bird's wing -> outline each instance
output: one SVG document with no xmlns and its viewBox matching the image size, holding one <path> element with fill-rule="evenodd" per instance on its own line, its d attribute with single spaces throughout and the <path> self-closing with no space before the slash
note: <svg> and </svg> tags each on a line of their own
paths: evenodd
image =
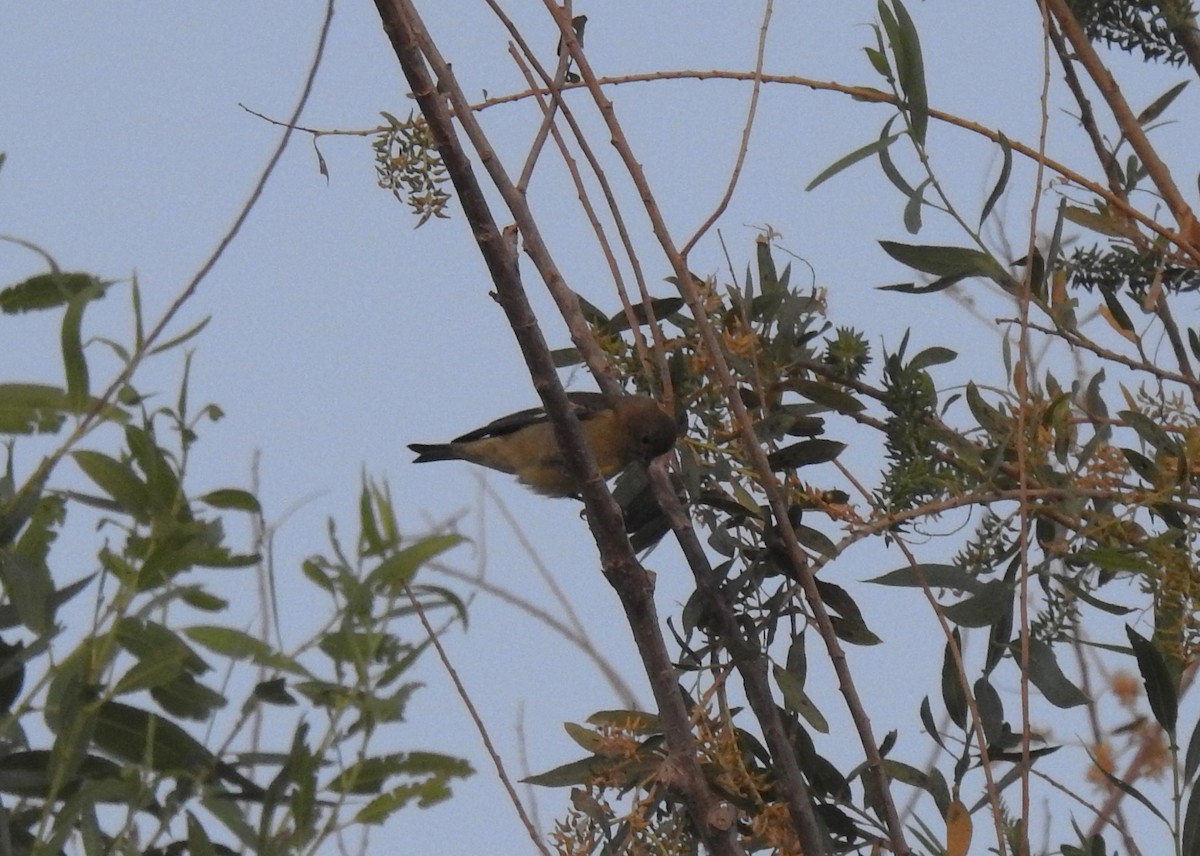
<svg viewBox="0 0 1200 856">
<path fill-rule="evenodd" d="M 462 443 L 510 434 L 528 426 L 548 421 L 548 417 L 543 407 L 536 407 L 523 410 L 501 417 L 479 428 L 455 438 L 452 442 Z M 593 417 L 608 407 L 605 398 L 601 393 L 591 392 L 567 392 L 568 397 L 575 409 L 576 417 L 583 422 Z"/>
</svg>

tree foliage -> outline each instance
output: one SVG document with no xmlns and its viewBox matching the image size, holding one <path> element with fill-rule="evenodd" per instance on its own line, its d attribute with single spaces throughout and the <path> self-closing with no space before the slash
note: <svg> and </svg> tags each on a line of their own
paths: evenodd
<svg viewBox="0 0 1200 856">
<path fill-rule="evenodd" d="M 568 730 L 585 755 L 531 781 L 571 789 L 571 806 L 551 836 L 558 853 L 631 853 L 1033 852 L 1030 831 L 1057 820 L 1051 853 L 1107 853 L 1114 835 L 1128 852 L 1167 852 L 1144 836 L 1141 823 L 1161 824 L 1177 852 L 1195 852 L 1200 804 L 1194 779 L 1200 743 L 1179 717 L 1198 651 L 1197 494 L 1200 330 L 1188 328 L 1200 258 L 1200 228 L 1150 134 L 1184 88 L 1177 85 L 1138 114 L 1109 83 L 1097 42 L 1180 64 L 1196 35 L 1190 4 L 1046 2 L 1045 33 L 1098 164 L 1094 170 L 1058 164 L 1037 146 L 934 109 L 917 24 L 901 0 L 881 1 L 866 55 L 880 88 L 773 77 L 894 107 L 877 136 L 817 175 L 810 190 L 871 159 L 905 199 L 898 221 L 914 236 L 934 217 L 962 233 L 958 245 L 882 240 L 881 250 L 914 273 L 912 281 L 878 286 L 925 302 L 984 291 L 1006 308 L 995 353 L 959 354 L 941 344 L 918 348 L 903 331 L 836 327 L 837 303 L 824 289 L 798 284 L 769 233 L 760 238 L 744 276 L 695 276 L 686 253 L 706 236 L 703 229 L 681 249 L 658 216 L 654 193 L 563 14 L 554 19 L 651 222 L 680 301 L 643 291 L 613 318 L 576 300 L 548 256 L 531 252 L 530 263 L 555 296 L 575 340 L 555 364 L 586 364 L 600 384 L 660 392 L 687 427 L 672 480 L 654 468 L 615 487 L 635 545 L 644 546 L 673 531 L 696 578 L 695 595 L 671 618 L 673 671 L 658 675 L 660 637 L 631 618 L 649 609 L 600 495 L 583 497 L 605 572 L 623 602 L 655 688 L 656 710 L 602 711 Z M 532 336 L 521 283 L 455 128 L 483 155 L 486 137 L 410 2 L 378 0 L 384 24 L 491 270 L 535 381 L 567 444 L 575 443 L 543 342 Z M 902 632 L 872 627 L 861 604 L 899 589 L 923 595 L 930 629 L 944 637 L 944 666 L 917 711 L 866 710 L 842 646 L 903 645 Z M 981 209 L 964 211 L 938 173 L 937 123 L 990 139 L 1002 168 Z M 1019 157 L 1038 164 L 1039 218 L 1023 253 L 989 236 Z M 1063 746 L 1039 735 L 1035 719 L 1050 712 L 1078 723 L 1095 783 L 1108 790 L 1103 806 L 1086 806 L 1085 784 L 1045 765 Z M 1139 674 L 1141 687 L 1116 689 L 1128 703 L 1144 692 L 1146 714 L 1129 727 L 1101 718 L 1095 672 L 1114 661 Z M 899 565 L 864 581 L 833 583 L 831 572 L 872 539 L 893 549 Z M 538 224 L 500 167 L 487 173 L 526 243 L 538 244 Z M 565 61 L 552 73 L 524 54 L 539 76 L 547 126 L 574 109 L 563 96 Z M 826 656 L 844 699 L 816 699 L 807 689 L 808 662 Z M 952 542 L 929 534 L 955 509 L 970 512 L 971 532 Z M 1000 383 L 975 381 L 971 365 L 987 357 L 1003 369 Z M 1147 796 L 1149 780 L 1170 769 L 1169 805 Z M 573 119 L 561 152 L 591 151 Z M 863 477 L 855 460 L 881 460 L 878 478 Z M 839 765 L 851 743 L 861 745 L 860 762 Z M 1112 747 L 1129 733 L 1123 771 Z M 1097 81 L 1099 105 L 1081 87 L 1080 78 Z M 622 203 L 608 200 L 619 223 Z"/>
<path fill-rule="evenodd" d="M 363 483 L 357 537 L 345 545 L 330 523 L 330 550 L 289 571 L 288 597 L 326 601 L 327 622 L 314 629 L 279 623 L 279 592 L 263 552 L 273 538 L 256 495 L 242 488 L 193 489 L 188 471 L 208 425 L 224 415 L 216 403 L 194 407 L 188 380 L 192 352 L 183 357 L 183 376 L 172 404 L 139 386 L 137 370 L 145 359 L 179 353 L 206 325 L 206 320 L 161 344 L 146 336 L 137 282 L 123 286 L 83 273 L 61 271 L 51 261 L 51 270 L 0 290 L 4 313 L 61 314 L 62 387 L 22 381 L 0 384 L 0 430 L 10 438 L 0 488 L 0 631 L 0 839 L 5 853 L 320 853 L 332 838 L 360 837 L 406 806 L 439 803 L 472 768 L 462 759 L 424 750 L 380 752 L 379 736 L 393 734 L 416 688 L 410 670 L 429 643 L 412 618 L 415 607 L 465 620 L 463 604 L 450 590 L 413 581 L 418 567 L 460 541 L 456 536 L 401 538 L 388 491 L 370 480 Z M 82 337 L 83 316 L 91 303 L 125 288 L 130 294 L 134 341 Z M 121 368 L 107 391 L 93 391 L 89 354 L 101 346 L 117 356 Z M 31 472 L 18 472 L 18 454 L 47 440 L 51 450 Z M 234 548 L 225 528 L 235 521 L 252 535 L 248 548 Z M 265 591 L 257 620 L 244 593 Z M 282 641 L 303 631 L 301 642 Z"/>
</svg>

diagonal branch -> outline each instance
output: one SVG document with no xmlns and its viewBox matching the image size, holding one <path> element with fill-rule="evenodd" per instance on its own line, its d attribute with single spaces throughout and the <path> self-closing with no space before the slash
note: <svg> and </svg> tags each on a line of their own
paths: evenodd
<svg viewBox="0 0 1200 856">
<path fill-rule="evenodd" d="M 556 373 L 550 354 L 520 281 L 515 251 L 495 223 L 469 159 L 458 140 L 444 97 L 437 92 L 426 62 L 437 72 L 441 87 L 454 102 L 466 101 L 444 62 L 438 56 L 410 0 L 375 0 L 383 25 L 416 99 L 430 127 L 497 290 L 498 299 L 509 320 L 536 387 L 550 416 L 569 471 L 581 480 L 586 516 L 598 546 L 604 571 L 619 596 L 636 639 L 664 725 L 669 756 L 661 771 L 667 783 L 682 793 L 700 840 L 710 853 L 726 856 L 742 853 L 733 833 L 731 818 L 708 785 L 701 770 L 687 712 L 661 632 L 652 599 L 650 579 L 636 559 L 625 535 L 621 514 L 601 478 Z M 472 140 L 501 191 L 513 189 L 486 141 Z M 515 215 L 527 244 L 541 240 L 522 198 Z"/>
</svg>

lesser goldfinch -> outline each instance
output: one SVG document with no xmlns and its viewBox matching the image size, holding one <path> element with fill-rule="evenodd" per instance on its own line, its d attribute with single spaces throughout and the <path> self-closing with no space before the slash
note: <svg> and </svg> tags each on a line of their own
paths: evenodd
<svg viewBox="0 0 1200 856">
<path fill-rule="evenodd" d="M 414 463 L 459 459 L 515 475 L 525 484 L 542 494 L 553 496 L 572 496 L 579 492 L 579 484 L 567 470 L 548 417 L 543 408 L 533 408 L 508 415 L 444 444 L 410 444 L 408 448 L 417 453 Z M 636 460 L 646 462 L 672 449 L 678 433 L 676 422 L 651 398 L 643 396 L 623 396 L 610 401 L 599 393 L 573 392 L 568 395 L 599 470 L 604 478 L 611 478 Z"/>
</svg>

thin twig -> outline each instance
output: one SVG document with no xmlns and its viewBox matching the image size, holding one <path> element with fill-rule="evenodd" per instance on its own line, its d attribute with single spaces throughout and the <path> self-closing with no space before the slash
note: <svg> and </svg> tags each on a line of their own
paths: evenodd
<svg viewBox="0 0 1200 856">
<path fill-rule="evenodd" d="M 530 818 L 506 771 L 503 760 L 493 745 L 487 728 L 442 644 L 438 635 L 428 620 L 423 606 L 409 585 L 405 583 L 404 591 L 455 688 L 456 692 L 471 718 L 494 765 L 499 779 L 534 845 L 543 856 L 552 856 Z"/>
<path fill-rule="evenodd" d="M 788 507 L 754 427 L 753 420 L 742 401 L 699 291 L 692 279 L 685 259 L 677 250 L 644 172 L 617 120 L 612 102 L 607 98 L 585 56 L 569 38 L 568 44 L 583 80 L 592 95 L 611 134 L 613 143 L 638 191 L 655 235 L 670 262 L 677 280 L 676 285 L 688 306 L 709 358 L 713 376 L 720 386 L 740 431 L 742 442 L 758 475 L 760 486 L 767 498 L 783 543 L 795 571 L 803 586 L 807 603 L 824 643 L 864 751 L 868 768 L 875 780 L 881 810 L 892 846 L 897 853 L 905 854 L 909 852 L 903 827 L 899 820 L 887 773 L 866 711 L 860 699 L 842 647 L 834 631 L 828 611 L 821 600 L 807 555 L 801 546 L 789 518 Z M 792 814 L 792 820 L 805 845 L 810 845 L 803 835 L 813 834 L 812 846 L 822 846 L 810 819 Z M 553 11 L 553 0 L 543 0 L 549 10 Z M 705 571 L 697 568 L 698 582 Z M 789 803 L 789 811 L 797 804 Z"/>
<path fill-rule="evenodd" d="M 1070 43 L 1079 61 L 1099 90 L 1119 128 L 1138 156 L 1149 177 L 1163 198 L 1180 228 L 1180 244 L 1195 258 L 1200 251 L 1196 244 L 1197 221 L 1194 213 L 1175 183 L 1168 167 L 1157 154 L 1111 73 L 1099 57 L 1075 15 L 1064 0 L 1043 0 L 1046 9 L 1053 15 L 1065 37 Z"/>
<path fill-rule="evenodd" d="M 443 94 L 436 91 L 429 69 L 436 74 L 444 96 L 449 98 L 491 178 L 516 219 L 528 252 L 548 284 L 561 291 L 553 296 L 576 315 L 567 319 L 573 338 L 587 358 L 603 387 L 611 391 L 616 381 L 603 376 L 605 363 L 593 340 L 572 293 L 566 290 L 522 194 L 513 186 L 468 108 L 466 99 L 409 0 L 376 0 L 376 5 L 402 69 L 428 123 L 493 280 L 498 299 L 509 320 L 537 390 L 544 403 L 568 471 L 579 481 L 587 519 L 601 556 L 601 567 L 620 599 L 641 655 L 664 727 L 668 758 L 660 773 L 680 791 L 700 841 L 715 856 L 733 856 L 742 852 L 731 824 L 721 822 L 727 815 L 700 767 L 690 723 L 654 607 L 649 578 L 632 553 L 619 510 L 603 482 L 557 374 L 548 349 L 519 278 L 514 245 L 501 234 L 452 123 Z M 578 48 L 569 21 L 560 21 L 573 52 Z"/>
<path fill-rule="evenodd" d="M 749 104 L 734 165 L 725 190 L 717 205 L 691 238 L 685 242 L 679 252 L 682 257 L 686 258 L 694 247 L 726 210 L 738 183 L 748 151 L 751 134 L 757 113 L 758 104 L 763 84 L 762 75 L 768 32 L 773 10 L 773 0 L 766 0 L 764 7 L 757 46 L 754 69 L 754 77 Z"/>
</svg>

